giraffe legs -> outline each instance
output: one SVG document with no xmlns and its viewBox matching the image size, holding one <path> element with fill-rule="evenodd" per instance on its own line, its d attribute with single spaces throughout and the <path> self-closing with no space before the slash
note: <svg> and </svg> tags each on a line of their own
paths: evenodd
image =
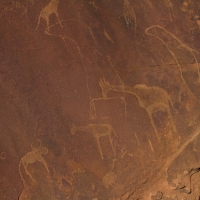
<svg viewBox="0 0 200 200">
<path fill-rule="evenodd" d="M 45 160 L 41 157 L 39 157 L 41 158 L 37 160 L 40 162 L 41 162 L 49 174 L 49 169 L 48 168 Z"/>
<path fill-rule="evenodd" d="M 63 28 L 62 24 L 59 18 L 58 12 L 55 12 L 56 18 L 57 16 L 58 23 L 59 23 L 61 28 Z"/>
<path fill-rule="evenodd" d="M 28 165 L 24 163 L 22 163 L 24 167 L 26 174 L 30 177 L 33 182 L 35 182 L 35 181 L 32 176 L 30 172 L 28 170 Z"/>
<path fill-rule="evenodd" d="M 171 126 L 172 129 L 175 134 L 177 132 L 176 127 L 174 123 L 174 121 L 172 115 L 172 114 L 169 107 L 168 106 L 167 110 L 170 122 Z"/>
<path fill-rule="evenodd" d="M 174 123 L 174 122 L 171 111 L 169 107 L 169 105 L 162 105 L 162 110 L 168 111 L 167 112 L 168 116 L 168 120 L 170 121 L 171 130 L 172 129 L 175 134 L 177 132 L 176 127 Z M 153 112 L 153 110 L 155 107 L 156 106 L 152 107 L 146 109 L 148 113 L 150 120 L 156 134 L 158 140 L 160 143 L 160 138 L 158 134 L 158 131 L 156 127 L 152 116 Z"/>
<path fill-rule="evenodd" d="M 39 16 L 37 26 L 35 30 L 37 31 L 40 24 L 41 16 Z"/>
<path fill-rule="evenodd" d="M 151 124 L 156 134 L 157 139 L 160 143 L 160 138 L 156 127 L 152 116 L 152 109 L 147 109 L 148 115 L 150 119 Z"/>
<path fill-rule="evenodd" d="M 112 148 L 112 150 L 115 156 L 116 156 L 116 151 L 113 145 L 113 143 L 112 139 L 111 134 L 109 134 L 109 138 L 110 144 Z"/>
<path fill-rule="evenodd" d="M 103 161 L 103 159 L 104 159 L 102 151 L 100 144 L 99 137 L 96 136 L 95 138 L 96 138 L 97 143 L 100 154 L 100 155 Z"/>
</svg>

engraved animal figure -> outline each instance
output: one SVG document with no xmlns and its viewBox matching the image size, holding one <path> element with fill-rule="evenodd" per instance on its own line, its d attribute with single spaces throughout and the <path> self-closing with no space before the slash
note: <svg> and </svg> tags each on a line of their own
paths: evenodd
<svg viewBox="0 0 200 200">
<path fill-rule="evenodd" d="M 176 128 L 173 119 L 169 104 L 172 106 L 172 102 L 168 95 L 166 91 L 159 87 L 153 86 L 150 87 L 144 84 L 136 84 L 133 88 L 132 86 L 120 85 L 112 85 L 107 81 L 105 79 L 101 79 L 99 83 L 101 88 L 102 88 L 102 95 L 105 97 L 109 91 L 118 91 L 132 94 L 136 96 L 139 102 L 140 107 L 144 108 L 147 112 L 150 119 L 151 125 L 152 125 L 157 137 L 158 141 L 160 141 L 160 138 L 158 134 L 158 131 L 155 125 L 153 118 L 153 114 L 154 112 L 159 110 L 163 110 L 163 109 L 167 111 L 170 122 L 171 127 L 174 132 L 176 132 Z"/>
<path fill-rule="evenodd" d="M 49 170 L 48 168 L 45 160 L 43 159 L 42 154 L 46 154 L 48 153 L 48 149 L 45 147 L 40 146 L 36 148 L 31 149 L 33 150 L 29 152 L 26 155 L 21 158 L 19 165 L 19 171 L 21 178 L 24 184 L 25 182 L 21 172 L 21 167 L 23 166 L 26 173 L 31 179 L 31 180 L 35 182 L 35 181 L 31 174 L 28 170 L 28 165 L 31 164 L 35 163 L 37 161 L 43 164 L 49 174 Z"/>
<path fill-rule="evenodd" d="M 101 100 L 105 100 L 103 101 L 109 100 L 120 99 L 124 105 L 124 110 L 125 120 L 127 117 L 127 107 L 124 93 L 123 96 L 124 97 L 109 97 L 105 96 L 98 98 L 94 98 L 90 99 L 90 119 L 95 119 L 96 117 L 96 111 L 95 102 Z M 113 71 L 114 71 L 118 78 L 120 82 L 120 84 L 124 85 L 123 84 L 123 83 L 121 78 L 115 68 L 112 62 L 111 61 L 110 56 L 107 56 L 107 58 Z"/>
<path fill-rule="evenodd" d="M 116 156 L 116 152 L 114 147 L 113 144 L 111 133 L 115 133 L 113 134 L 117 137 L 116 133 L 112 125 L 108 124 L 90 124 L 86 126 L 76 126 L 72 124 L 70 128 L 71 128 L 71 133 L 74 135 L 77 130 L 82 131 L 88 132 L 92 133 L 95 138 L 97 142 L 97 143 L 101 158 L 104 159 L 103 154 L 101 147 L 99 138 L 103 136 L 108 136 L 109 138 L 110 144 L 112 148 L 112 150 L 115 156 Z"/>
<path fill-rule="evenodd" d="M 42 18 L 46 21 L 47 25 L 47 28 L 46 28 L 49 33 L 50 26 L 49 19 L 51 14 L 55 14 L 59 24 L 62 29 L 63 27 L 59 18 L 58 12 L 58 8 L 59 0 L 51 0 L 41 11 L 39 17 L 38 16 L 38 21 L 36 29 L 37 30 L 40 24 L 41 17 Z"/>
<path fill-rule="evenodd" d="M 176 63 L 176 64 L 179 68 L 180 73 L 181 77 L 182 80 L 185 86 L 190 90 L 187 85 L 182 75 L 182 70 L 178 60 L 175 54 L 172 50 L 173 49 L 169 48 L 169 44 L 162 39 L 162 37 L 158 36 L 153 33 L 149 32 L 152 29 L 159 29 L 163 31 L 163 32 L 167 34 L 177 42 L 179 43 L 182 48 L 184 48 L 190 52 L 194 59 L 196 64 L 198 76 L 200 81 L 200 74 L 198 62 L 197 58 L 194 52 L 196 51 L 185 44 L 178 38 L 175 35 L 168 31 L 164 28 L 158 25 L 154 25 L 145 29 L 145 33 L 148 35 L 153 37 L 159 40 L 167 49 L 171 55 L 174 59 Z M 192 94 L 194 95 L 193 92 Z"/>
<path fill-rule="evenodd" d="M 98 101 L 102 100 L 104 101 L 109 100 L 120 99 L 124 105 L 125 119 L 127 116 L 126 102 L 124 97 L 101 97 L 99 98 L 92 98 L 90 101 L 90 119 L 95 119 L 96 117 L 96 111 L 95 102 Z"/>
</svg>

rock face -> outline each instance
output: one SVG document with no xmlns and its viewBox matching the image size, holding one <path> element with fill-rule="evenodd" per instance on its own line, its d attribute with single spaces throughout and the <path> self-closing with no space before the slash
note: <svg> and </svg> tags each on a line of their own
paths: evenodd
<svg viewBox="0 0 200 200">
<path fill-rule="evenodd" d="M 65 199 L 80 200 L 140 200 L 199 200 L 200 194 L 200 70 L 199 62 L 200 58 L 200 2 L 195 0 L 84 0 L 0 0 L 0 120 L 0 199 L 11 200 L 15 199 L 24 200 L 61 200 Z"/>
</svg>

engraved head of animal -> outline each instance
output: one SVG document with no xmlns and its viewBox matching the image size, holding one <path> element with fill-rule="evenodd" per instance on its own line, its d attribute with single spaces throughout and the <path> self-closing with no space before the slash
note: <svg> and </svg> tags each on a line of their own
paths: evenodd
<svg viewBox="0 0 200 200">
<path fill-rule="evenodd" d="M 134 92 L 138 93 L 139 92 L 148 90 L 149 87 L 147 85 L 143 84 L 136 84 L 134 87 Z"/>
<path fill-rule="evenodd" d="M 133 87 L 136 88 L 141 89 L 145 89 L 149 87 L 145 84 L 137 84 Z"/>
<path fill-rule="evenodd" d="M 108 81 L 107 81 L 103 78 L 104 79 L 100 79 L 99 84 L 102 90 L 103 99 L 104 98 L 108 97 L 107 96 L 108 91 L 112 89 L 112 87 Z"/>
<path fill-rule="evenodd" d="M 36 152 L 34 153 L 41 154 L 47 154 L 48 153 L 48 149 L 45 147 L 39 147 L 32 150 Z"/>
</svg>

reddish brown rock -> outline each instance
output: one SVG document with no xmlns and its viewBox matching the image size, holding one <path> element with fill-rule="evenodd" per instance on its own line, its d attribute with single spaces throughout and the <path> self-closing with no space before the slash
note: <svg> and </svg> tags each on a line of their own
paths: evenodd
<svg viewBox="0 0 200 200">
<path fill-rule="evenodd" d="M 148 200 L 192 200 L 199 199 L 200 195 L 199 187 L 200 155 L 199 143 L 200 125 L 200 75 L 199 71 L 200 47 L 199 43 L 200 35 L 200 2 L 193 0 L 146 0 L 142 1 L 124 0 L 119 1 L 103 0 L 76 0 L 72 1 L 56 0 L 13 0 L 9 1 L 1 0 L 0 5 L 0 49 L 0 108 L 1 112 L 0 119 L 1 136 L 0 145 L 0 199 L 11 200 L 15 199 L 24 200 L 56 200 L 71 199 L 84 200 L 88 199 L 97 200 L 106 199 L 115 200 L 134 200 L 139 199 Z"/>
</svg>

